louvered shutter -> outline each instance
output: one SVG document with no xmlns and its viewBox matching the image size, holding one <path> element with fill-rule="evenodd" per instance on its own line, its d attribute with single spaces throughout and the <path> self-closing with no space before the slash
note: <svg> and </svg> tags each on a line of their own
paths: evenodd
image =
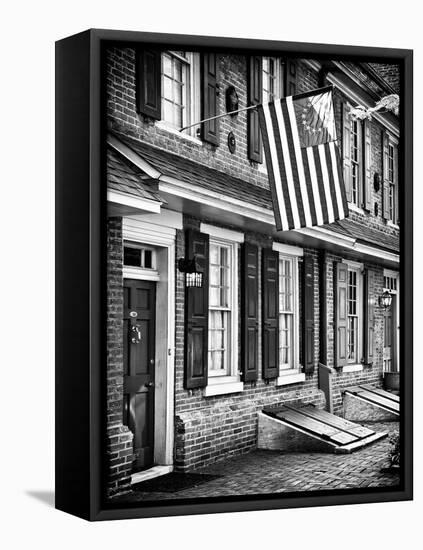
<svg viewBox="0 0 423 550">
<path fill-rule="evenodd" d="M 313 373 L 315 364 L 314 347 L 314 264 L 313 257 L 305 254 L 303 262 L 303 291 L 302 295 L 303 323 L 303 337 L 302 341 L 303 353 L 302 352 L 303 360 L 304 372 L 308 374 Z"/>
<path fill-rule="evenodd" d="M 259 268 L 258 263 L 258 250 L 257 246 L 245 242 L 243 246 L 242 255 L 242 302 L 241 307 L 242 329 L 242 365 L 243 381 L 249 381 L 256 380 L 258 376 L 258 272 Z"/>
<path fill-rule="evenodd" d="M 218 66 L 216 54 L 202 54 L 201 59 L 202 85 L 202 119 L 206 119 L 218 115 Z M 219 120 L 214 119 L 201 125 L 202 139 L 215 145 L 219 145 Z"/>
<path fill-rule="evenodd" d="M 366 210 L 370 211 L 372 207 L 372 193 L 371 152 L 371 123 L 367 120 L 363 120 L 364 144 L 364 184 L 363 189 L 364 195 L 363 206 Z"/>
<path fill-rule="evenodd" d="M 136 102 L 137 112 L 141 113 L 156 120 L 161 120 L 161 55 L 160 51 L 150 50 L 137 50 L 136 55 Z"/>
<path fill-rule="evenodd" d="M 248 63 L 248 106 L 262 103 L 263 92 L 262 75 L 262 56 L 250 56 Z M 252 109 L 247 112 L 248 151 L 248 158 L 255 162 L 262 163 L 262 142 L 259 124 L 258 113 L 256 109 Z"/>
<path fill-rule="evenodd" d="M 295 60 L 286 60 L 285 84 L 285 95 L 288 96 L 297 95 L 297 65 Z"/>
<path fill-rule="evenodd" d="M 374 360 L 374 273 L 372 270 L 366 269 L 364 273 L 364 355 L 363 359 L 366 364 L 371 365 Z"/>
<path fill-rule="evenodd" d="M 393 223 L 399 224 L 400 219 L 399 212 L 399 183 L 398 176 L 399 172 L 398 153 L 398 146 L 394 146 L 394 174 L 395 196 L 395 215 L 394 213 L 395 219 L 391 221 L 395 222 Z"/>
<path fill-rule="evenodd" d="M 342 105 L 342 144 L 343 166 L 344 180 L 347 199 L 348 203 L 352 201 L 351 176 L 351 122 L 349 117 L 350 107 L 348 103 L 344 102 Z"/>
<path fill-rule="evenodd" d="M 335 362 L 337 367 L 341 367 L 347 363 L 347 297 L 348 273 L 348 269 L 347 265 L 337 261 L 335 264 L 335 344 Z"/>
<path fill-rule="evenodd" d="M 196 257 L 198 267 L 203 271 L 203 287 L 185 287 L 185 388 L 189 389 L 207 386 L 208 363 L 208 307 L 209 287 L 208 283 L 209 261 L 209 236 L 194 230 L 188 230 L 186 236 L 186 259 Z"/>
<path fill-rule="evenodd" d="M 385 130 L 382 133 L 383 150 L 382 161 L 382 212 L 383 217 L 386 221 L 390 219 L 389 196 L 389 188 L 390 186 L 388 174 L 389 143 L 389 137 Z"/>
<path fill-rule="evenodd" d="M 263 327 L 262 344 L 263 348 L 262 352 L 263 360 L 263 378 L 268 379 L 278 377 L 279 329 L 279 310 L 278 306 L 279 300 L 279 257 L 278 253 L 270 249 L 263 249 L 263 303 L 262 307 L 263 313 Z"/>
</svg>

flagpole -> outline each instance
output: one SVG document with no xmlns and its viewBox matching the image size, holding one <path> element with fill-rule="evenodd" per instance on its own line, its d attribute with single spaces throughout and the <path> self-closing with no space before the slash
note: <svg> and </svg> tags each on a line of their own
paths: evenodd
<svg viewBox="0 0 423 550">
<path fill-rule="evenodd" d="M 257 103 L 256 105 L 252 105 L 247 107 L 232 111 L 211 117 L 202 120 L 189 125 L 183 127 L 179 129 L 179 133 L 194 126 L 199 125 L 212 120 L 218 119 L 223 117 L 240 113 L 248 110 L 257 108 L 258 107 Z"/>
<path fill-rule="evenodd" d="M 250 106 L 218 115 L 204 119 L 199 121 L 183 127 L 178 130 L 181 132 L 192 127 L 202 124 L 209 121 L 218 119 L 223 117 L 232 115 L 240 113 L 248 110 L 257 108 L 260 104 L 255 104 Z M 326 86 L 295 95 L 295 99 L 299 99 L 303 98 L 320 93 L 324 93 L 334 89 L 333 85 Z"/>
</svg>

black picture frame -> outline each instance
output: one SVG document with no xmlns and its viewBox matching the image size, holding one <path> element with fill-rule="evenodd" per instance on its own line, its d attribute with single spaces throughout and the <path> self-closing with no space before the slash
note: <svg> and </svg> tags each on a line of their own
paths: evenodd
<svg viewBox="0 0 423 550">
<path fill-rule="evenodd" d="M 412 280 L 413 258 L 412 179 L 413 55 L 412 50 L 269 41 L 92 29 L 56 42 L 56 386 L 56 508 L 91 521 L 162 516 L 379 502 L 412 500 L 412 448 L 413 418 L 412 411 L 413 287 Z M 105 122 L 102 118 L 103 91 L 102 86 L 102 57 L 105 47 L 112 43 L 118 44 L 139 43 L 168 47 L 185 46 L 198 49 L 271 52 L 276 50 L 288 52 L 292 55 L 337 59 L 346 57 L 355 60 L 367 59 L 396 62 L 401 66 L 400 173 L 405 184 L 400 202 L 401 232 L 400 238 L 401 260 L 400 270 L 403 296 L 400 315 L 401 331 L 401 364 L 407 365 L 407 374 L 401 369 L 401 446 L 403 473 L 399 489 L 334 490 L 309 493 L 227 498 L 177 502 L 150 502 L 145 505 L 110 505 L 102 499 L 104 432 L 102 409 L 104 384 L 103 367 L 105 360 L 105 248 L 106 192 L 101 183 L 104 173 L 102 142 Z"/>
</svg>

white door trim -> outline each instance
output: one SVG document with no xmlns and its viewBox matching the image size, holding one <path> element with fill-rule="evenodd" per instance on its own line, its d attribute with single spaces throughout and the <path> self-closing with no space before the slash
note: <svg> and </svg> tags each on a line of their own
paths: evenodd
<svg viewBox="0 0 423 550">
<path fill-rule="evenodd" d="M 156 247 L 157 253 L 157 268 L 160 280 L 156 282 L 156 346 L 155 379 L 156 388 L 155 397 L 154 459 L 155 465 L 168 466 L 173 465 L 174 427 L 174 391 L 175 301 L 175 250 L 176 228 L 165 225 L 166 220 L 154 219 L 154 223 L 144 220 L 140 217 L 123 218 L 123 239 Z M 162 220 L 164 225 L 159 225 Z"/>
</svg>

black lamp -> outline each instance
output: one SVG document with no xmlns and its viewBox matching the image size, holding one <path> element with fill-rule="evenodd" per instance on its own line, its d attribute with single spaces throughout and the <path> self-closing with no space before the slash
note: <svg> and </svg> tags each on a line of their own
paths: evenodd
<svg viewBox="0 0 423 550">
<path fill-rule="evenodd" d="M 387 309 L 391 306 L 392 302 L 392 296 L 390 292 L 386 290 L 385 290 L 381 296 L 379 296 L 379 305 L 385 309 Z"/>
<path fill-rule="evenodd" d="M 195 256 L 191 259 L 181 258 L 178 261 L 178 268 L 180 272 L 185 273 L 185 287 L 194 287 L 201 288 L 203 285 L 203 274 Z"/>
</svg>

